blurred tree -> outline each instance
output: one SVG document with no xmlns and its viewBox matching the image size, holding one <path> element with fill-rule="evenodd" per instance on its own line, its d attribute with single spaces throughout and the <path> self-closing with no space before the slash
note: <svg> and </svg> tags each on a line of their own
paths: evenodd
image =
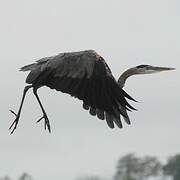
<svg viewBox="0 0 180 180">
<path fill-rule="evenodd" d="M 33 180 L 33 179 L 29 174 L 25 173 L 24 173 L 17 179 L 20 180 Z"/>
<path fill-rule="evenodd" d="M 8 176 L 4 176 L 6 177 L 1 178 L 3 177 L 0 177 L 0 180 L 10 180 L 12 179 Z"/>
<path fill-rule="evenodd" d="M 116 173 L 114 177 L 114 180 L 144 180 L 152 176 L 158 176 L 162 168 L 161 163 L 154 157 L 148 156 L 141 158 L 136 157 L 135 155 L 131 153 L 132 154 L 128 154 L 121 158 L 120 159 L 118 162 Z"/>
<path fill-rule="evenodd" d="M 103 179 L 97 176 L 83 176 L 76 179 L 79 180 L 101 180 Z"/>
<path fill-rule="evenodd" d="M 136 163 L 137 165 L 139 160 L 133 155 L 135 154 L 130 154 L 123 156 L 118 162 L 117 169 L 114 180 L 136 180 L 132 177 L 134 176 L 133 174 L 137 171 L 136 167 L 137 169 Z"/>
<path fill-rule="evenodd" d="M 24 173 L 16 180 L 33 180 L 33 179 L 28 173 Z M 4 176 L 6 177 L 0 177 L 0 180 L 13 180 L 8 176 Z"/>
<path fill-rule="evenodd" d="M 173 177 L 173 180 L 180 180 L 180 154 L 177 154 L 177 155 L 170 157 L 167 162 L 166 165 L 163 166 L 163 171 L 165 175 L 169 175 L 169 176 Z"/>
</svg>

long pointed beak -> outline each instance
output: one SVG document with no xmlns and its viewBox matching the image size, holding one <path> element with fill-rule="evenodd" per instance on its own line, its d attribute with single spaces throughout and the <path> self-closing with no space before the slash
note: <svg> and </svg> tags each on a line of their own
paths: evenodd
<svg viewBox="0 0 180 180">
<path fill-rule="evenodd" d="M 175 68 L 165 67 L 159 67 L 154 66 L 150 67 L 153 68 L 151 69 L 157 72 L 159 72 L 166 71 L 175 70 Z"/>
</svg>

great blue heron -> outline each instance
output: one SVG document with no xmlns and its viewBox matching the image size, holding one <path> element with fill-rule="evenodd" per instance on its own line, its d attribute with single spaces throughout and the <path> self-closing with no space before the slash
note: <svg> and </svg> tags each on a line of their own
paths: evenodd
<svg viewBox="0 0 180 180">
<path fill-rule="evenodd" d="M 37 93 L 37 89 L 43 86 L 47 86 L 51 88 L 61 92 L 66 93 L 83 101 L 83 108 L 90 111 L 89 112 L 91 115 L 96 116 L 103 121 L 105 119 L 107 123 L 110 128 L 114 128 L 114 123 L 120 128 L 122 128 L 122 124 L 121 122 L 120 115 L 122 115 L 126 123 L 130 125 L 130 121 L 126 110 L 136 110 L 127 102 L 126 98 L 135 101 L 135 100 L 122 89 L 125 83 L 126 79 L 130 76 L 137 74 L 150 74 L 163 71 L 172 70 L 175 68 L 158 67 L 147 65 L 141 65 L 131 68 L 126 71 L 119 77 L 118 81 L 116 81 L 112 74 L 110 69 L 103 58 L 99 55 L 93 50 L 87 50 L 85 51 L 74 52 L 66 53 L 61 53 L 55 56 L 47 57 L 41 59 L 32 64 L 22 67 L 19 71 L 30 71 L 29 75 L 27 76 L 26 83 L 31 85 L 25 86 L 20 106 L 17 115 L 14 111 L 10 110 L 16 117 L 9 129 L 12 129 L 11 134 L 17 128 L 25 96 L 28 90 L 32 87 L 35 97 L 36 97 L 42 111 L 43 115 L 37 122 L 39 122 L 44 118 L 44 123 L 45 129 L 48 128 L 49 132 L 51 132 L 50 123 L 46 113 Z"/>
</svg>

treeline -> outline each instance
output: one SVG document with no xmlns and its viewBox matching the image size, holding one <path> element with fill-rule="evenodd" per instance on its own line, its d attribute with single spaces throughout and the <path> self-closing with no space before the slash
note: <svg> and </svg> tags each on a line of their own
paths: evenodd
<svg viewBox="0 0 180 180">
<path fill-rule="evenodd" d="M 24 174 L 20 175 L 21 176 L 16 179 L 18 180 L 33 180 L 32 176 L 27 173 L 22 173 Z M 0 180 L 15 180 L 13 179 L 12 179 L 8 176 L 4 176 L 6 177 L 0 177 Z"/>
<path fill-rule="evenodd" d="M 165 179 L 172 180 L 180 180 L 180 154 L 177 154 L 168 158 L 165 164 L 161 163 L 156 157 L 152 156 L 147 156 L 139 157 L 132 153 L 124 156 L 120 158 L 117 162 L 115 173 L 110 179 L 104 177 L 94 176 L 89 175 L 76 178 L 76 180 L 148 180 L 153 178 L 155 180 L 167 180 Z M 23 173 L 20 177 L 15 180 L 32 180 L 34 179 L 28 174 L 27 173 Z M 4 177 L 0 177 L 0 180 L 13 180 L 15 179 L 12 179 L 8 176 Z"/>
<path fill-rule="evenodd" d="M 113 176 L 110 180 L 147 180 L 151 179 L 156 180 L 180 180 L 180 154 L 177 154 L 168 158 L 165 164 L 162 164 L 157 158 L 153 156 L 149 156 L 139 157 L 132 153 L 126 155 L 122 157 L 118 160 L 115 173 Z M 80 177 L 75 180 L 109 180 L 109 179 L 102 177 L 104 178 L 97 176 L 93 176 L 89 175 L 89 176 Z"/>
</svg>

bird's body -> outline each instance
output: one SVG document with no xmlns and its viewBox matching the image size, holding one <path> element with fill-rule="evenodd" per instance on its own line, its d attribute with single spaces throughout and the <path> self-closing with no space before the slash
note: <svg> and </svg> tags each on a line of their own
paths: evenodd
<svg viewBox="0 0 180 180">
<path fill-rule="evenodd" d="M 134 109 L 127 101 L 126 99 L 135 100 L 125 92 L 122 88 L 124 84 L 119 83 L 122 79 L 125 83 L 124 77 L 116 81 L 112 74 L 110 69 L 103 58 L 99 55 L 93 50 L 88 50 L 84 51 L 65 53 L 61 53 L 55 56 L 47 57 L 43 58 L 32 64 L 25 66 L 20 69 L 22 71 L 31 71 L 27 77 L 26 82 L 31 85 L 25 87 L 21 105 L 17 114 L 12 111 L 11 112 L 17 116 L 10 128 L 14 127 L 12 132 L 15 130 L 19 119 L 22 106 L 26 93 L 29 88 L 33 88 L 33 91 L 39 103 L 43 113 L 43 117 L 38 120 L 39 121 L 44 118 L 45 120 L 45 129 L 47 126 L 50 132 L 50 126 L 48 118 L 46 113 L 39 98 L 37 93 L 37 89 L 43 86 L 46 86 L 52 89 L 66 93 L 83 101 L 83 109 L 89 110 L 90 114 L 98 117 L 99 119 L 103 120 L 105 119 L 107 123 L 110 128 L 114 128 L 114 123 L 120 128 L 122 128 L 122 124 L 121 122 L 120 115 L 122 115 L 127 123 L 130 124 L 130 121 L 126 110 L 130 110 Z"/>
<path fill-rule="evenodd" d="M 89 111 L 91 115 L 97 115 L 98 118 L 103 120 L 106 119 L 109 126 L 112 128 L 114 127 L 113 120 L 114 119 L 118 126 L 122 126 L 119 115 L 122 114 L 127 118 L 126 107 L 132 108 L 131 107 L 124 97 L 132 99 L 125 91 L 120 88 L 117 82 L 113 76 L 108 66 L 102 57 L 98 55 L 95 51 L 91 50 L 76 52 L 65 53 L 61 53 L 55 56 L 51 57 L 44 58 L 39 60 L 35 63 L 22 67 L 20 71 L 30 71 L 29 75 L 27 76 L 26 83 L 31 84 L 36 89 L 42 86 L 47 86 L 52 89 L 66 93 L 83 101 L 84 106 L 83 107 Z M 121 113 L 121 108 L 123 110 Z"/>
</svg>

